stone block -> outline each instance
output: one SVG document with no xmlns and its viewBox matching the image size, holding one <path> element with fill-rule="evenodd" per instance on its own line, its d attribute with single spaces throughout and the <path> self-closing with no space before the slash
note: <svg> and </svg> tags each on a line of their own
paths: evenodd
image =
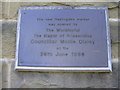
<svg viewBox="0 0 120 90">
<path fill-rule="evenodd" d="M 117 20 L 118 16 L 119 14 L 120 16 L 120 13 L 118 11 L 120 8 L 120 6 L 118 9 L 118 5 L 117 7 L 109 8 L 109 12 L 108 10 L 109 13 L 109 17 L 112 18 L 116 18 Z"/>
<path fill-rule="evenodd" d="M 118 21 L 110 20 L 110 31 L 112 42 L 114 43 L 119 41 L 118 38 L 118 28 L 120 28 L 120 24 L 119 26 Z M 120 32 L 120 31 L 119 30 L 119 32 Z"/>
<path fill-rule="evenodd" d="M 118 2 L 2 2 L 3 4 L 2 3 L 3 9 L 2 7 L 3 11 L 2 9 L 3 13 L 2 11 L 3 15 L 3 18 L 8 19 L 17 19 L 18 15 L 18 11 L 19 7 L 30 6 L 107 6 L 109 8 L 109 12 L 110 18 L 118 18 Z"/>
<path fill-rule="evenodd" d="M 2 61 L 0 59 L 0 90 L 2 87 Z"/>
<path fill-rule="evenodd" d="M 14 70 L 14 64 L 15 60 L 8 60 L 4 61 L 3 68 L 3 87 L 5 87 L 5 80 L 7 83 L 7 87 L 10 88 L 117 88 L 118 86 L 118 64 L 113 58 L 113 72 L 107 73 L 89 73 L 75 72 L 77 73 L 69 72 L 70 73 L 64 72 L 19 72 Z"/>
<path fill-rule="evenodd" d="M 15 57 L 15 49 L 16 45 L 15 47 L 16 43 L 15 45 L 16 40 L 15 42 L 16 38 L 16 26 L 17 28 L 16 23 L 15 21 L 2 21 L 2 52 L 3 50 L 2 54 L 2 58 L 11 58 Z"/>
<path fill-rule="evenodd" d="M 20 6 L 19 7 L 19 2 L 2 2 L 2 18 L 7 19 L 17 19 L 18 13 L 18 9 Z"/>
<path fill-rule="evenodd" d="M 2 62 L 2 88 L 10 88 L 11 87 L 11 83 L 12 83 L 17 87 L 15 88 L 19 87 L 19 86 L 22 81 L 20 80 L 22 80 L 21 76 L 22 76 L 20 72 L 18 76 L 17 72 L 14 71 L 14 63 L 12 63 L 16 60 L 10 59 L 3 59 Z M 13 80 L 13 77 L 15 81 L 10 81 Z M 15 80 L 15 79 L 16 79 L 17 80 Z M 13 86 L 13 88 L 14 88 L 14 87 Z"/>
<path fill-rule="evenodd" d="M 120 45 L 120 44 L 112 44 L 112 58 L 118 58 L 118 45 Z"/>
<path fill-rule="evenodd" d="M 0 19 L 2 19 L 2 2 L 0 2 Z"/>
<path fill-rule="evenodd" d="M 76 3 L 75 1 L 75 3 L 67 2 L 63 4 L 70 6 L 68 5 L 75 6 L 102 6 L 100 7 L 104 6 L 108 7 L 109 13 L 109 17 L 112 18 L 118 18 L 118 8 L 119 10 L 118 6 L 118 2 L 80 2 Z"/>
<path fill-rule="evenodd" d="M 2 22 L 0 20 L 0 59 L 2 56 Z"/>
</svg>

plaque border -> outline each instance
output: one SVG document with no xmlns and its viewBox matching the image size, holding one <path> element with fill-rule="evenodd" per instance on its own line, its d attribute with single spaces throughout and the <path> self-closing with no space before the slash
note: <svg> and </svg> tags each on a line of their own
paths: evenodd
<svg viewBox="0 0 120 90">
<path fill-rule="evenodd" d="M 31 7 L 20 7 L 19 9 L 18 16 L 19 14 L 18 19 L 17 27 L 16 40 L 16 53 L 15 60 L 16 58 L 15 65 L 15 70 L 22 71 L 38 71 L 53 72 L 62 72 L 60 71 L 65 72 L 112 72 L 112 59 L 111 55 L 112 57 L 111 53 L 112 55 L 111 50 L 111 44 L 110 33 L 109 18 L 108 11 L 108 7 L 104 7 L 92 6 L 40 6 L 36 7 L 38 6 L 35 6 Z M 71 67 L 73 66 L 69 67 L 61 67 L 63 66 L 59 67 L 37 67 L 30 65 L 32 66 L 19 66 L 18 63 L 19 57 L 18 59 L 19 50 L 19 46 L 20 34 L 21 14 L 21 10 L 32 10 L 34 9 L 101 9 L 105 10 L 106 27 L 107 40 L 108 54 L 108 67 Z"/>
</svg>

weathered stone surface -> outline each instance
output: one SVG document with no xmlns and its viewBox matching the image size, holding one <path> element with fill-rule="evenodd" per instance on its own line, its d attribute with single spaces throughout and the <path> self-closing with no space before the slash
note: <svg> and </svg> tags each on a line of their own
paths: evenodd
<svg viewBox="0 0 120 90">
<path fill-rule="evenodd" d="M 110 20 L 110 30 L 112 42 L 114 43 L 118 41 L 119 41 L 118 38 L 118 28 L 120 28 L 120 24 L 119 26 L 118 21 Z"/>
<path fill-rule="evenodd" d="M 72 2 L 64 2 L 63 4 L 67 5 L 76 6 L 107 6 L 109 8 L 114 8 L 118 6 L 118 2 L 76 2 L 78 3 L 74 2 L 70 3 Z M 55 1 L 55 3 L 56 3 L 56 2 Z"/>
<path fill-rule="evenodd" d="M 3 86 L 4 88 L 7 83 L 7 87 L 12 88 L 114 88 L 118 87 L 118 65 L 117 61 L 113 59 L 113 72 L 107 73 L 84 73 L 80 72 L 74 73 L 70 72 L 68 73 L 64 73 L 58 72 L 60 73 L 44 72 L 22 72 L 14 71 L 14 60 L 5 60 L 3 64 Z"/>
<path fill-rule="evenodd" d="M 1 58 L 0 62 L 2 63 L 2 74 L 1 72 L 2 76 L 1 74 L 2 78 L 2 88 L 8 88 L 8 84 L 9 82 L 8 77 L 10 77 L 6 75 L 8 75 L 9 68 L 7 64 L 6 64 L 4 60 L 3 63 Z"/>
<path fill-rule="evenodd" d="M 112 18 L 118 18 L 118 15 L 120 15 L 118 11 L 119 8 L 120 10 L 120 8 L 116 7 L 117 8 L 109 8 L 109 17 Z"/>
<path fill-rule="evenodd" d="M 118 2 L 120 0 L 106 0 L 108 1 L 102 0 L 96 0 L 98 1 L 94 0 L 84 0 L 86 1 L 80 0 L 66 0 L 66 2 L 114 2 Z M 52 0 L 48 1 L 50 0 L 46 0 L 43 2 L 65 2 L 64 0 Z M 24 0 L 25 3 L 26 2 L 42 2 L 44 1 L 42 0 L 31 0 L 27 1 L 29 0 Z M 24 2 L 20 0 L 9 0 L 10 3 L 11 2 Z M 0 1 L 4 2 L 8 2 L 9 1 L 2 0 Z"/>
<path fill-rule="evenodd" d="M 0 60 L 0 90 L 2 87 L 2 62 Z"/>
<path fill-rule="evenodd" d="M 78 3 L 65 3 L 66 5 L 79 6 L 104 6 L 108 7 L 109 12 L 107 13 L 109 13 L 109 17 L 112 18 L 118 18 L 118 8 L 119 10 L 118 6 L 118 2 L 82 2 Z"/>
<path fill-rule="evenodd" d="M 2 22 L 0 22 L 0 59 L 2 56 Z"/>
<path fill-rule="evenodd" d="M 119 46 L 118 42 L 119 44 L 119 38 L 118 40 L 119 33 L 117 32 L 120 32 L 120 31 L 118 31 L 120 27 L 120 26 L 117 21 L 111 20 L 110 23 L 110 30 L 112 43 L 112 57 L 114 58 L 118 58 L 118 44 Z"/>
<path fill-rule="evenodd" d="M 2 51 L 5 51 L 3 52 L 2 53 L 2 57 L 5 58 L 11 58 L 15 57 L 15 43 L 16 29 L 16 22 L 12 21 L 8 21 L 7 23 L 7 21 L 3 21 L 2 24 Z"/>
<path fill-rule="evenodd" d="M 120 45 L 120 44 L 112 44 L 112 58 L 118 58 L 118 45 Z"/>
<path fill-rule="evenodd" d="M 0 1 L 0 19 L 2 19 L 2 9 L 3 11 L 2 7 L 2 3 Z"/>
<path fill-rule="evenodd" d="M 0 59 L 2 56 L 2 22 L 0 22 Z M 0 60 L 0 90 L 2 87 L 2 62 Z M 2 6 L 0 1 L 0 12 L 2 12 Z M 0 15 L 0 19 L 2 17 L 1 13 Z"/>
<path fill-rule="evenodd" d="M 18 13 L 18 9 L 20 5 L 19 6 L 19 2 L 2 2 L 2 8 L 3 6 L 2 10 L 3 8 L 2 12 L 3 18 L 8 19 L 10 19 L 16 17 L 17 18 Z"/>
<path fill-rule="evenodd" d="M 17 87 L 19 87 L 20 83 L 22 79 L 21 80 L 21 75 L 20 72 L 18 76 L 16 72 L 14 72 L 14 66 L 13 62 L 14 60 L 13 59 L 7 60 L 9 59 L 5 59 L 3 60 L 2 61 L 2 88 L 7 88 L 11 87 L 11 83 L 12 83 Z M 17 79 L 15 81 L 11 81 L 13 77 L 14 78 Z M 13 71 L 14 73 L 12 76 Z M 13 65 L 13 69 L 12 67 Z M 11 71 L 12 71 L 12 72 L 11 73 Z"/>
<path fill-rule="evenodd" d="M 120 89 L 120 61 L 119 59 L 118 66 L 118 72 L 119 70 L 118 75 L 118 86 Z M 120 58 L 120 57 L 119 56 L 119 58 Z"/>
<path fill-rule="evenodd" d="M 118 3 L 116 2 L 95 2 L 97 3 L 93 2 L 43 2 L 45 3 L 41 2 L 3 2 L 2 6 L 3 4 L 2 12 L 3 10 L 3 18 L 8 19 L 17 19 L 18 15 L 18 9 L 19 7 L 28 6 L 107 6 L 109 9 L 110 18 L 117 18 L 118 16 Z"/>
<path fill-rule="evenodd" d="M 17 22 L 15 21 L 8 21 L 6 20 L 2 22 L 2 44 L 3 48 L 2 46 L 2 51 L 5 51 L 2 53 L 2 57 L 5 58 L 14 58 L 15 56 L 15 49 L 16 45 L 15 47 L 16 43 L 16 30 L 17 24 L 16 26 Z M 114 21 L 111 21 L 110 24 L 111 38 L 113 43 L 112 46 L 112 52 L 113 58 L 117 58 L 118 56 L 118 42 L 117 44 L 118 40 L 118 22 L 116 21 L 112 22 Z"/>
<path fill-rule="evenodd" d="M 2 57 L 2 25 L 0 21 L 0 58 Z M 2 87 L 2 63 L 0 59 L 0 88 L 1 90 Z"/>
</svg>

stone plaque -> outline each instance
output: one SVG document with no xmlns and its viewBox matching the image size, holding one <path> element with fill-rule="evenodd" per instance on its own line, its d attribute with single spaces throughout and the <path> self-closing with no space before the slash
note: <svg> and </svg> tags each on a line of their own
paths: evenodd
<svg viewBox="0 0 120 90">
<path fill-rule="evenodd" d="M 60 6 L 50 6 L 46 7 L 21 7 L 19 11 L 18 25 L 17 32 L 17 37 L 16 60 L 16 64 L 15 69 L 19 70 L 42 71 L 84 71 L 97 72 L 112 71 L 111 64 L 111 50 L 110 35 L 109 31 L 108 12 L 107 7 L 80 7 Z"/>
</svg>

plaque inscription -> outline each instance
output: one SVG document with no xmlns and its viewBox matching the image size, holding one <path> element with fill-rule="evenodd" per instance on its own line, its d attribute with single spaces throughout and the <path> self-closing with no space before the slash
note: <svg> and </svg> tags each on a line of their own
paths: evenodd
<svg viewBox="0 0 120 90">
<path fill-rule="evenodd" d="M 17 48 L 16 59 L 17 59 L 15 68 L 19 70 L 62 70 L 83 71 L 111 71 L 111 55 L 110 42 L 109 29 L 107 12 L 107 8 L 105 7 L 74 7 L 52 6 L 50 7 L 24 7 L 20 8 L 19 13 L 18 31 L 17 36 Z"/>
</svg>

